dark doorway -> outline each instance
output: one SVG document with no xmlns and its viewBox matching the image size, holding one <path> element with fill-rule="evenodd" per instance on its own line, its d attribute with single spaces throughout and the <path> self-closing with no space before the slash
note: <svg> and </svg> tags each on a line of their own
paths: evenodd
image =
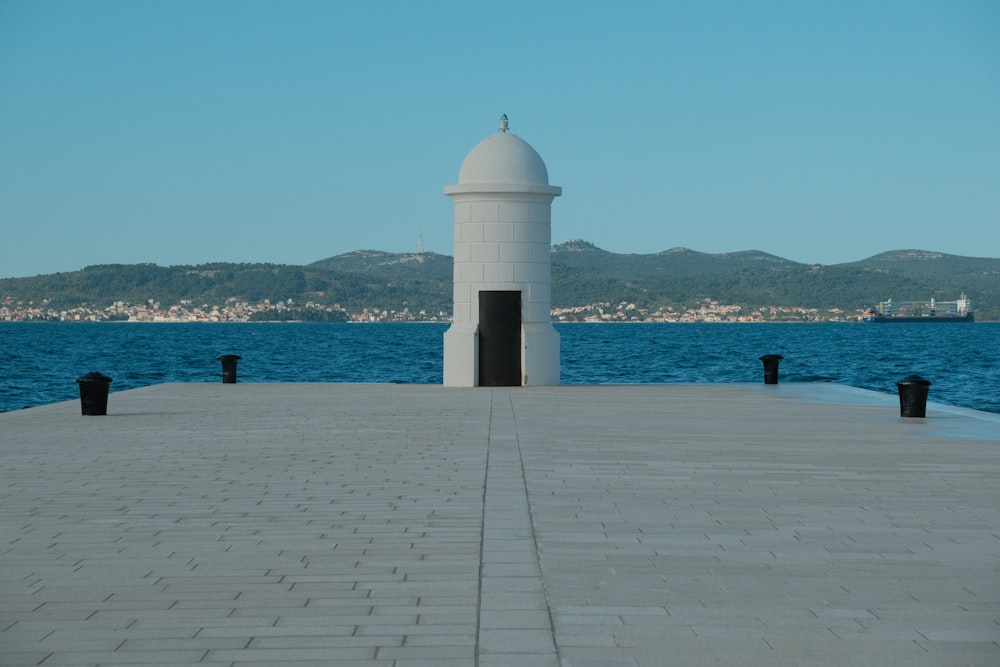
<svg viewBox="0 0 1000 667">
<path fill-rule="evenodd" d="M 521 322 L 521 291 L 480 291 L 479 299 L 479 386 L 521 386 L 520 336 Z"/>
</svg>

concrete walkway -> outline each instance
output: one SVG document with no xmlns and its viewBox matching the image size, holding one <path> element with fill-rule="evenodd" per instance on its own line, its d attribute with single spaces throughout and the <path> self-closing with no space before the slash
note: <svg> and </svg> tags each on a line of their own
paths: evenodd
<svg viewBox="0 0 1000 667">
<path fill-rule="evenodd" d="M 77 401 L 0 415 L 0 665 L 353 665 L 396 667 L 651 667 L 665 665 L 878 665 L 1000 665 L 1000 416 L 930 404 L 927 419 L 900 419 L 896 397 L 830 385 L 654 385 L 458 390 L 439 386 L 220 383 L 158 386 L 112 394 L 107 417 L 81 417 Z"/>
</svg>

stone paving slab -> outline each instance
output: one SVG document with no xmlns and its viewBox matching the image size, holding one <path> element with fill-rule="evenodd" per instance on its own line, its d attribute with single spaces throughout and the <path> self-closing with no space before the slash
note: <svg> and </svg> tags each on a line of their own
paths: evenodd
<svg viewBox="0 0 1000 667">
<path fill-rule="evenodd" d="M 1000 654 L 1000 416 L 931 403 L 926 420 L 900 419 L 896 397 L 831 385 L 648 385 L 457 389 L 435 385 L 168 384 L 112 394 L 106 417 L 82 417 L 75 401 L 0 415 L 0 665 L 317 665 L 511 667 L 651 667 L 655 665 L 997 665 Z"/>
</svg>

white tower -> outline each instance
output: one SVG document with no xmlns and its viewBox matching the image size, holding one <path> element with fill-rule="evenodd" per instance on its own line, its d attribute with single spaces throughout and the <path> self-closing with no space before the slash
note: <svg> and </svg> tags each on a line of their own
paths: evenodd
<svg viewBox="0 0 1000 667">
<path fill-rule="evenodd" d="M 500 119 L 500 130 L 473 147 L 461 165 L 458 184 L 444 187 L 444 193 L 453 199 L 455 216 L 454 285 L 453 323 L 444 336 L 444 385 L 465 387 L 507 385 L 520 386 L 558 385 L 560 380 L 559 336 L 551 324 L 551 204 L 562 188 L 549 185 L 546 166 L 536 151 L 519 137 L 509 133 L 506 114 Z"/>
</svg>

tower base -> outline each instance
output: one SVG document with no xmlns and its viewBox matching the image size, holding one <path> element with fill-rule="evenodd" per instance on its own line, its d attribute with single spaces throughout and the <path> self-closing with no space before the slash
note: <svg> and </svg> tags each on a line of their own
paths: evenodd
<svg viewBox="0 0 1000 667">
<path fill-rule="evenodd" d="M 556 386 L 560 384 L 560 336 L 551 323 L 523 323 L 521 329 L 521 368 L 522 386 Z M 444 365 L 443 386 L 466 387 L 479 387 L 479 336 L 478 325 L 470 323 L 459 324 L 455 323 L 444 333 Z"/>
</svg>

